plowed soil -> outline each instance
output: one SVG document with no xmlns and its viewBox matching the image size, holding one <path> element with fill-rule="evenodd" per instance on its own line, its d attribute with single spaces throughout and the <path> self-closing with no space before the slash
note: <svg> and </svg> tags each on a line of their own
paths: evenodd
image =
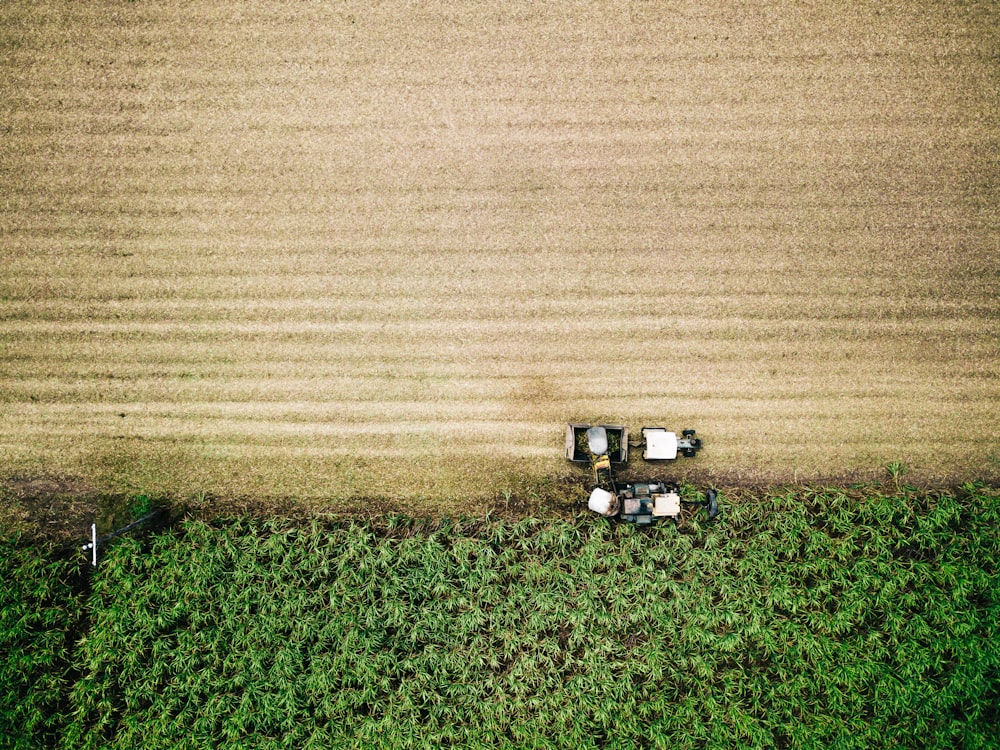
<svg viewBox="0 0 1000 750">
<path fill-rule="evenodd" d="M 375 496 L 426 509 L 515 493 L 568 474 L 561 447 L 567 421 L 697 428 L 706 446 L 699 458 L 652 471 L 704 481 L 796 482 L 878 477 L 899 461 L 915 482 L 999 476 L 1000 186 L 1000 10 L 989 2 L 761 4 L 661 3 L 196 3 L 5 2 L 0 10 L 0 363 L 0 480 L 11 483 L 68 478 L 105 491 L 311 498 L 333 506 Z"/>
</svg>

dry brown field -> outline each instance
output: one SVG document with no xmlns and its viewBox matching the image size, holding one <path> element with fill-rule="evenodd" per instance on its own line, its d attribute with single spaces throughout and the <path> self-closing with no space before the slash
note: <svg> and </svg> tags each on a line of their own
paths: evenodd
<svg viewBox="0 0 1000 750">
<path fill-rule="evenodd" d="M 1000 12 L 993 2 L 808 3 L 608 2 L 585 3 L 61 2 L 10 0 L 0 5 L 0 481 L 10 487 L 73 485 L 102 491 L 290 497 L 338 508 L 377 496 L 406 509 L 444 508 L 526 492 L 572 473 L 561 456 L 567 420 L 697 428 L 707 447 L 697 459 L 658 471 L 702 482 L 812 482 L 878 478 L 890 462 L 902 462 L 915 482 L 1000 477 L 1000 227 Z"/>
</svg>

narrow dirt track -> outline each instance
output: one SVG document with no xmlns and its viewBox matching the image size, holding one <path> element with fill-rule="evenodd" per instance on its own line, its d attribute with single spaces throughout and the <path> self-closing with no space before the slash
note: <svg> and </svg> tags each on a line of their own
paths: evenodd
<svg viewBox="0 0 1000 750">
<path fill-rule="evenodd" d="M 212 3 L 10 3 L 0 8 L 0 178 L 5 189 L 0 211 L 0 480 L 69 476 L 101 489 L 325 498 L 390 497 L 420 507 L 520 488 L 565 473 L 560 442 L 566 420 L 699 428 L 707 450 L 680 475 L 778 482 L 878 475 L 897 460 L 922 482 L 1000 476 L 998 160 L 1000 149 L 1000 13 L 992 3 L 824 4 L 794 11 L 779 3 L 737 11 L 708 4 L 420 4 L 416 6 Z"/>
</svg>

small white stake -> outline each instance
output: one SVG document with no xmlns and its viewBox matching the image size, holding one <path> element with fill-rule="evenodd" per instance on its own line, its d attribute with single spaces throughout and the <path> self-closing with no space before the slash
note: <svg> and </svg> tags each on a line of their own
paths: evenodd
<svg viewBox="0 0 1000 750">
<path fill-rule="evenodd" d="M 92 565 L 96 568 L 97 560 L 97 544 L 96 523 L 92 523 Z"/>
</svg>

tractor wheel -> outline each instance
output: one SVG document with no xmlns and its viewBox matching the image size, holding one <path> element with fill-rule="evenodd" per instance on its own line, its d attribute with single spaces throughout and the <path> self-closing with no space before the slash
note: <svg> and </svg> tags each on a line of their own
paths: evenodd
<svg viewBox="0 0 1000 750">
<path fill-rule="evenodd" d="M 690 429 L 686 429 L 682 431 L 682 436 L 686 438 L 694 436 L 696 434 L 696 430 Z"/>
<path fill-rule="evenodd" d="M 707 500 L 706 507 L 709 519 L 715 518 L 719 512 L 719 508 L 717 498 L 717 492 L 714 490 L 708 490 L 706 494 Z"/>
</svg>

